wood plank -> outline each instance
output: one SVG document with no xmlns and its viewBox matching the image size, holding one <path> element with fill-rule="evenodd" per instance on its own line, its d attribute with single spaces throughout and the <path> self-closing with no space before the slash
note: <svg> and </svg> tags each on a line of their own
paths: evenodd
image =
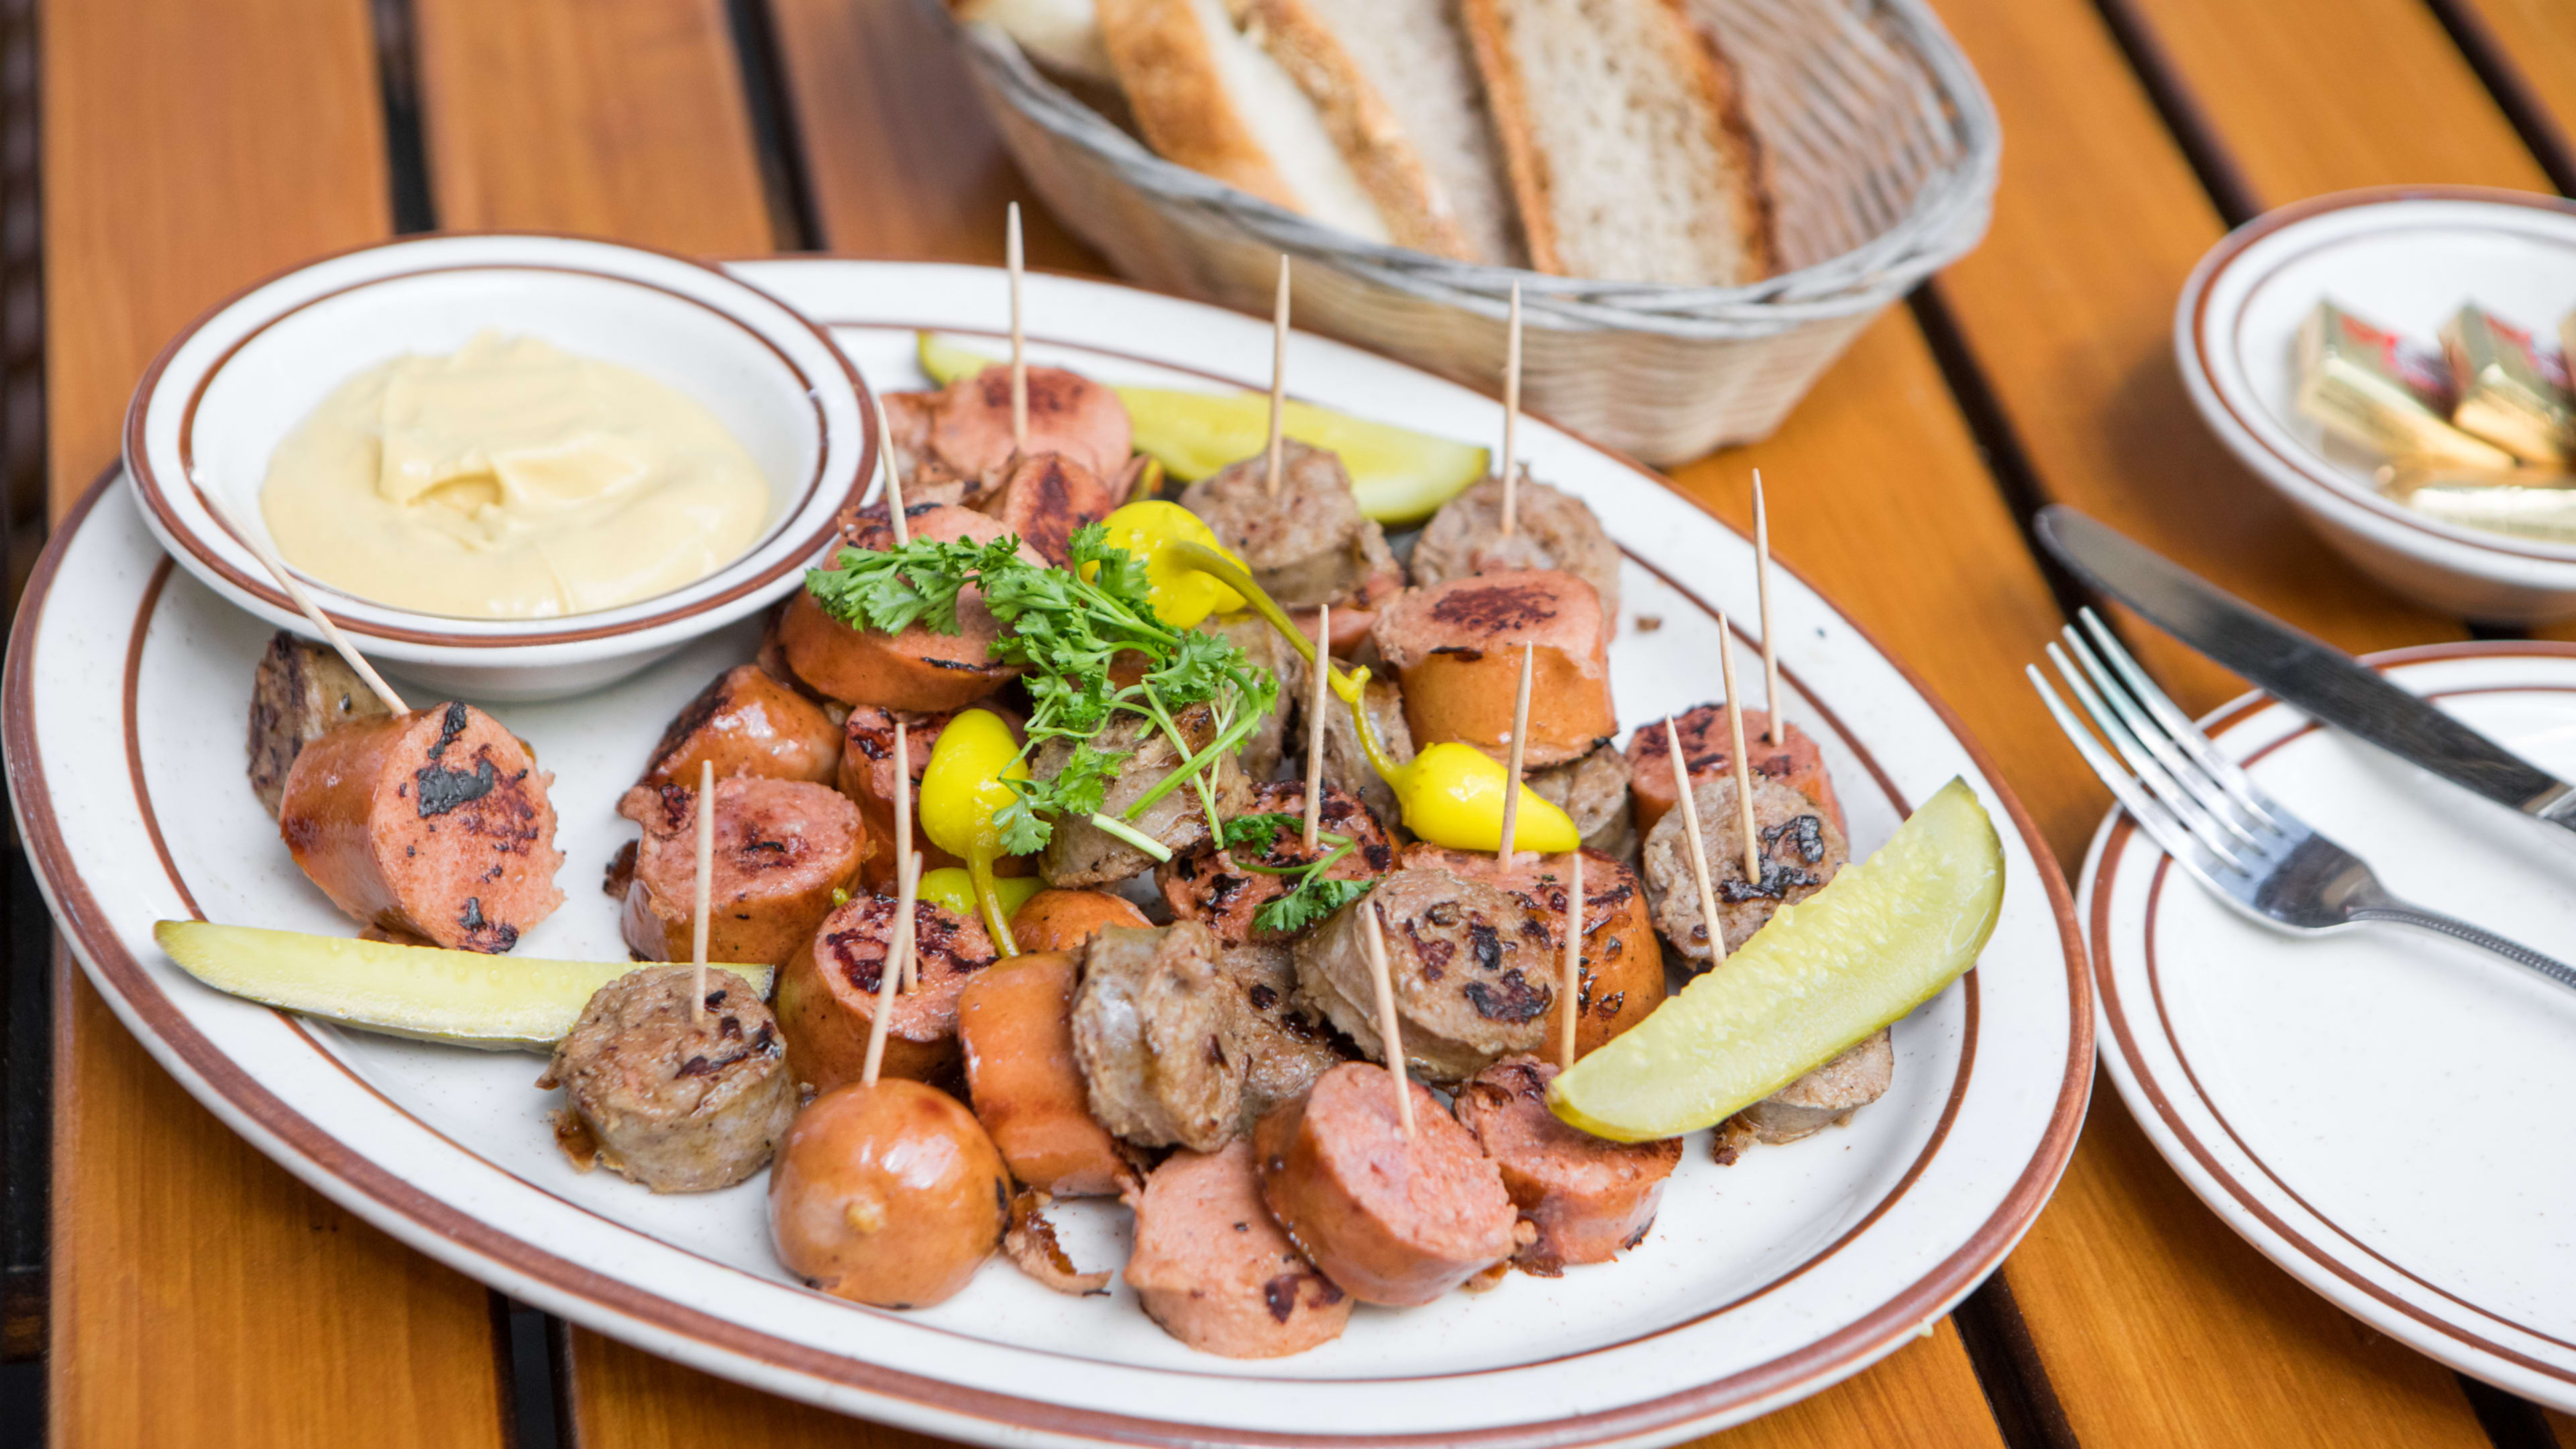
<svg viewBox="0 0 2576 1449">
<path fill-rule="evenodd" d="M 2463 19 L 2481 31 L 2513 73 L 2547 135 L 2536 143 L 2567 158 L 2567 165 L 2576 167 L 2576 9 L 2556 0 L 2449 0 Z M 2557 173 L 2564 183 L 2566 170 Z"/>
<path fill-rule="evenodd" d="M 426 147 L 441 228 L 555 230 L 602 235 L 694 254 L 744 254 L 774 250 L 740 75 L 722 0 L 416 0 L 415 10 Z"/>
<path fill-rule="evenodd" d="M 486 1290 L 403 1249 L 303 1187 L 194 1105 L 122 1028 L 68 966 L 56 984 L 49 1441 L 58 1446 L 184 1443 L 212 1445 L 497 1444 L 501 1400 Z M 57 511 L 114 458 L 126 397 L 144 366 L 174 330 L 229 290 L 316 253 L 382 236 L 388 215 L 374 65 L 363 7 L 329 0 L 270 0 L 215 9 L 179 0 L 92 0 L 45 6 L 42 24 L 49 470 Z"/>
</svg>

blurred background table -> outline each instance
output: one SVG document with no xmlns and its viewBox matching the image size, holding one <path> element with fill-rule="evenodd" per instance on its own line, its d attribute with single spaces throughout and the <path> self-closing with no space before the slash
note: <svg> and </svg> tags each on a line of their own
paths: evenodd
<svg viewBox="0 0 2576 1449">
<path fill-rule="evenodd" d="M 1994 93 L 2008 136 L 1993 231 L 1983 247 L 1873 326 L 1774 438 L 1677 469 L 1678 482 L 1742 523 L 1749 466 L 1773 480 L 1780 551 L 1933 685 L 1989 746 L 2070 866 L 2108 802 L 2035 707 L 2018 673 L 2081 597 L 2032 556 L 2022 525 L 2043 501 L 2073 501 L 2286 617 L 2355 651 L 2467 636 L 2476 627 L 2382 595 L 2322 548 L 2210 439 L 2187 405 L 2167 347 L 2172 298 L 2200 252 L 2255 211 L 2319 192 L 2390 181 L 2477 183 L 2553 192 L 2576 186 L 2576 9 L 2561 0 L 1933 0 Z M 231 289 L 316 253 L 428 228 L 569 230 L 724 257 L 782 251 L 999 262 L 1001 205 L 1022 192 L 953 60 L 905 0 L 0 0 L 0 461 L 8 469 L 13 584 L 56 514 L 114 459 L 127 393 L 168 334 Z M 6 1319 L 0 1434 L 70 1446 L 577 1445 L 584 1449 L 929 1443 L 763 1396 L 550 1321 L 400 1247 L 294 1181 L 220 1126 L 150 1061 L 58 951 L 11 850 Z M 2199 1206 L 2104 1085 L 2059 1195 L 2003 1271 L 1931 1335 L 1836 1389 L 1711 1441 L 1731 1446 L 2576 1446 L 2576 1419 L 2545 1414 L 2373 1335 L 2270 1265 Z M 2144 630 L 2163 681 L 2194 709 L 2236 693 L 2239 682 Z M 1100 263 L 1035 212 L 1031 264 L 1095 272 Z"/>
</svg>

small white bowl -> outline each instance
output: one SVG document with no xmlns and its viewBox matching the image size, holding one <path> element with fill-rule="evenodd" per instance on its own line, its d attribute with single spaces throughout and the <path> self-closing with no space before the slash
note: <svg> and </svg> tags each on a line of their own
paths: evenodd
<svg viewBox="0 0 2576 1449">
<path fill-rule="evenodd" d="M 2490 189 L 2422 186 L 2380 188 L 2329 195 L 2266 213 L 2223 239 L 2196 267 L 2178 301 L 2173 337 L 2180 367 L 2195 404 L 2230 450 L 2298 508 L 2320 535 L 2383 585 L 2433 608 L 2477 621 L 2524 625 L 2576 616 L 2576 546 L 2517 538 L 2435 520 L 2381 495 L 2371 474 L 2382 460 L 2328 438 L 2293 408 L 2295 332 L 2320 300 L 2329 299 L 2366 320 L 2431 344 L 2443 321 L 2471 301 L 2548 338 L 2576 304 L 2576 205 L 2558 198 Z"/>
<path fill-rule="evenodd" d="M 463 619 L 396 608 L 302 577 L 324 611 L 382 668 L 438 690 L 501 701 L 552 698 L 594 689 L 643 668 L 698 636 L 754 613 L 794 589 L 834 536 L 833 518 L 874 476 L 880 442 L 864 382 L 821 327 L 768 294 L 707 264 L 650 250 L 557 236 L 445 235 L 339 253 L 252 287 L 206 313 L 168 345 L 145 374 L 126 416 L 126 476 L 149 528 L 181 566 L 230 601 L 289 630 L 311 628 L 246 547 L 210 512 L 198 490 L 214 490 L 241 527 L 264 531 L 258 501 L 275 445 L 352 373 L 407 352 L 448 353 L 493 326 L 636 369 L 695 397 L 737 436 L 770 482 L 773 502 L 761 539 L 743 555 L 689 586 L 617 608 L 544 619 Z"/>
</svg>

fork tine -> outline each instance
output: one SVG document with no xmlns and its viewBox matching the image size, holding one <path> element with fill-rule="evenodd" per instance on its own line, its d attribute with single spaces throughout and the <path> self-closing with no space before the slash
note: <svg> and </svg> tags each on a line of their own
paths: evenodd
<svg viewBox="0 0 2576 1449">
<path fill-rule="evenodd" d="M 2244 869 L 2244 863 L 2216 826 L 2209 811 L 2167 773 L 2102 699 L 2055 642 L 2045 648 L 2063 681 L 2101 734 L 2146 788 L 2212 853 L 2234 868 Z"/>
<path fill-rule="evenodd" d="M 2168 854 L 2208 881 L 2208 865 L 2201 857 L 2208 853 L 2197 849 L 2199 842 L 2172 813 L 2146 792 L 2095 739 L 2035 665 L 2025 665 L 2025 673 L 2066 738 L 2120 804 Z"/>
<path fill-rule="evenodd" d="M 2088 607 L 2079 610 L 2081 621 L 2108 662 L 2169 735 L 2198 764 L 2241 806 L 2264 824 L 2280 830 L 2281 823 L 2269 799 L 2240 767 L 2218 753 L 2209 739 L 2150 679 L 2095 611 Z"/>
<path fill-rule="evenodd" d="M 2070 625 L 2061 631 L 2068 649 L 2122 721 L 2160 765 L 2211 814 L 2222 827 L 2258 853 L 2266 844 L 2238 821 L 2241 810 L 2217 782 L 2174 747 L 2169 735 L 2138 706 L 2129 690 L 2116 679 L 2077 630 Z"/>
</svg>

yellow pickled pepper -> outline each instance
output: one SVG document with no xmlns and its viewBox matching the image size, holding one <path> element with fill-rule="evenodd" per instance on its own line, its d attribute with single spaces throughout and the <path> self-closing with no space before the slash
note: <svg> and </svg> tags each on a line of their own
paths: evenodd
<svg viewBox="0 0 2576 1449">
<path fill-rule="evenodd" d="M 1004 853 L 994 816 L 1016 798 L 1005 777 L 1027 778 L 1026 765 L 1019 758 L 1020 746 L 1008 724 L 990 710 L 970 709 L 957 714 L 941 733 L 921 781 L 918 812 L 921 831 L 939 848 L 966 861 L 974 896 L 996 949 L 1004 956 L 1018 955 L 1008 924 L 1009 914 L 995 889 L 994 862 Z"/>
<path fill-rule="evenodd" d="M 1169 544 L 1184 540 L 1233 558 L 1206 523 L 1174 502 L 1150 499 L 1122 505 L 1103 520 L 1109 542 L 1143 563 L 1149 584 L 1149 600 L 1160 622 L 1174 629 L 1191 629 L 1213 612 L 1227 612 L 1245 607 L 1243 595 L 1208 573 L 1176 558 Z"/>
</svg>

